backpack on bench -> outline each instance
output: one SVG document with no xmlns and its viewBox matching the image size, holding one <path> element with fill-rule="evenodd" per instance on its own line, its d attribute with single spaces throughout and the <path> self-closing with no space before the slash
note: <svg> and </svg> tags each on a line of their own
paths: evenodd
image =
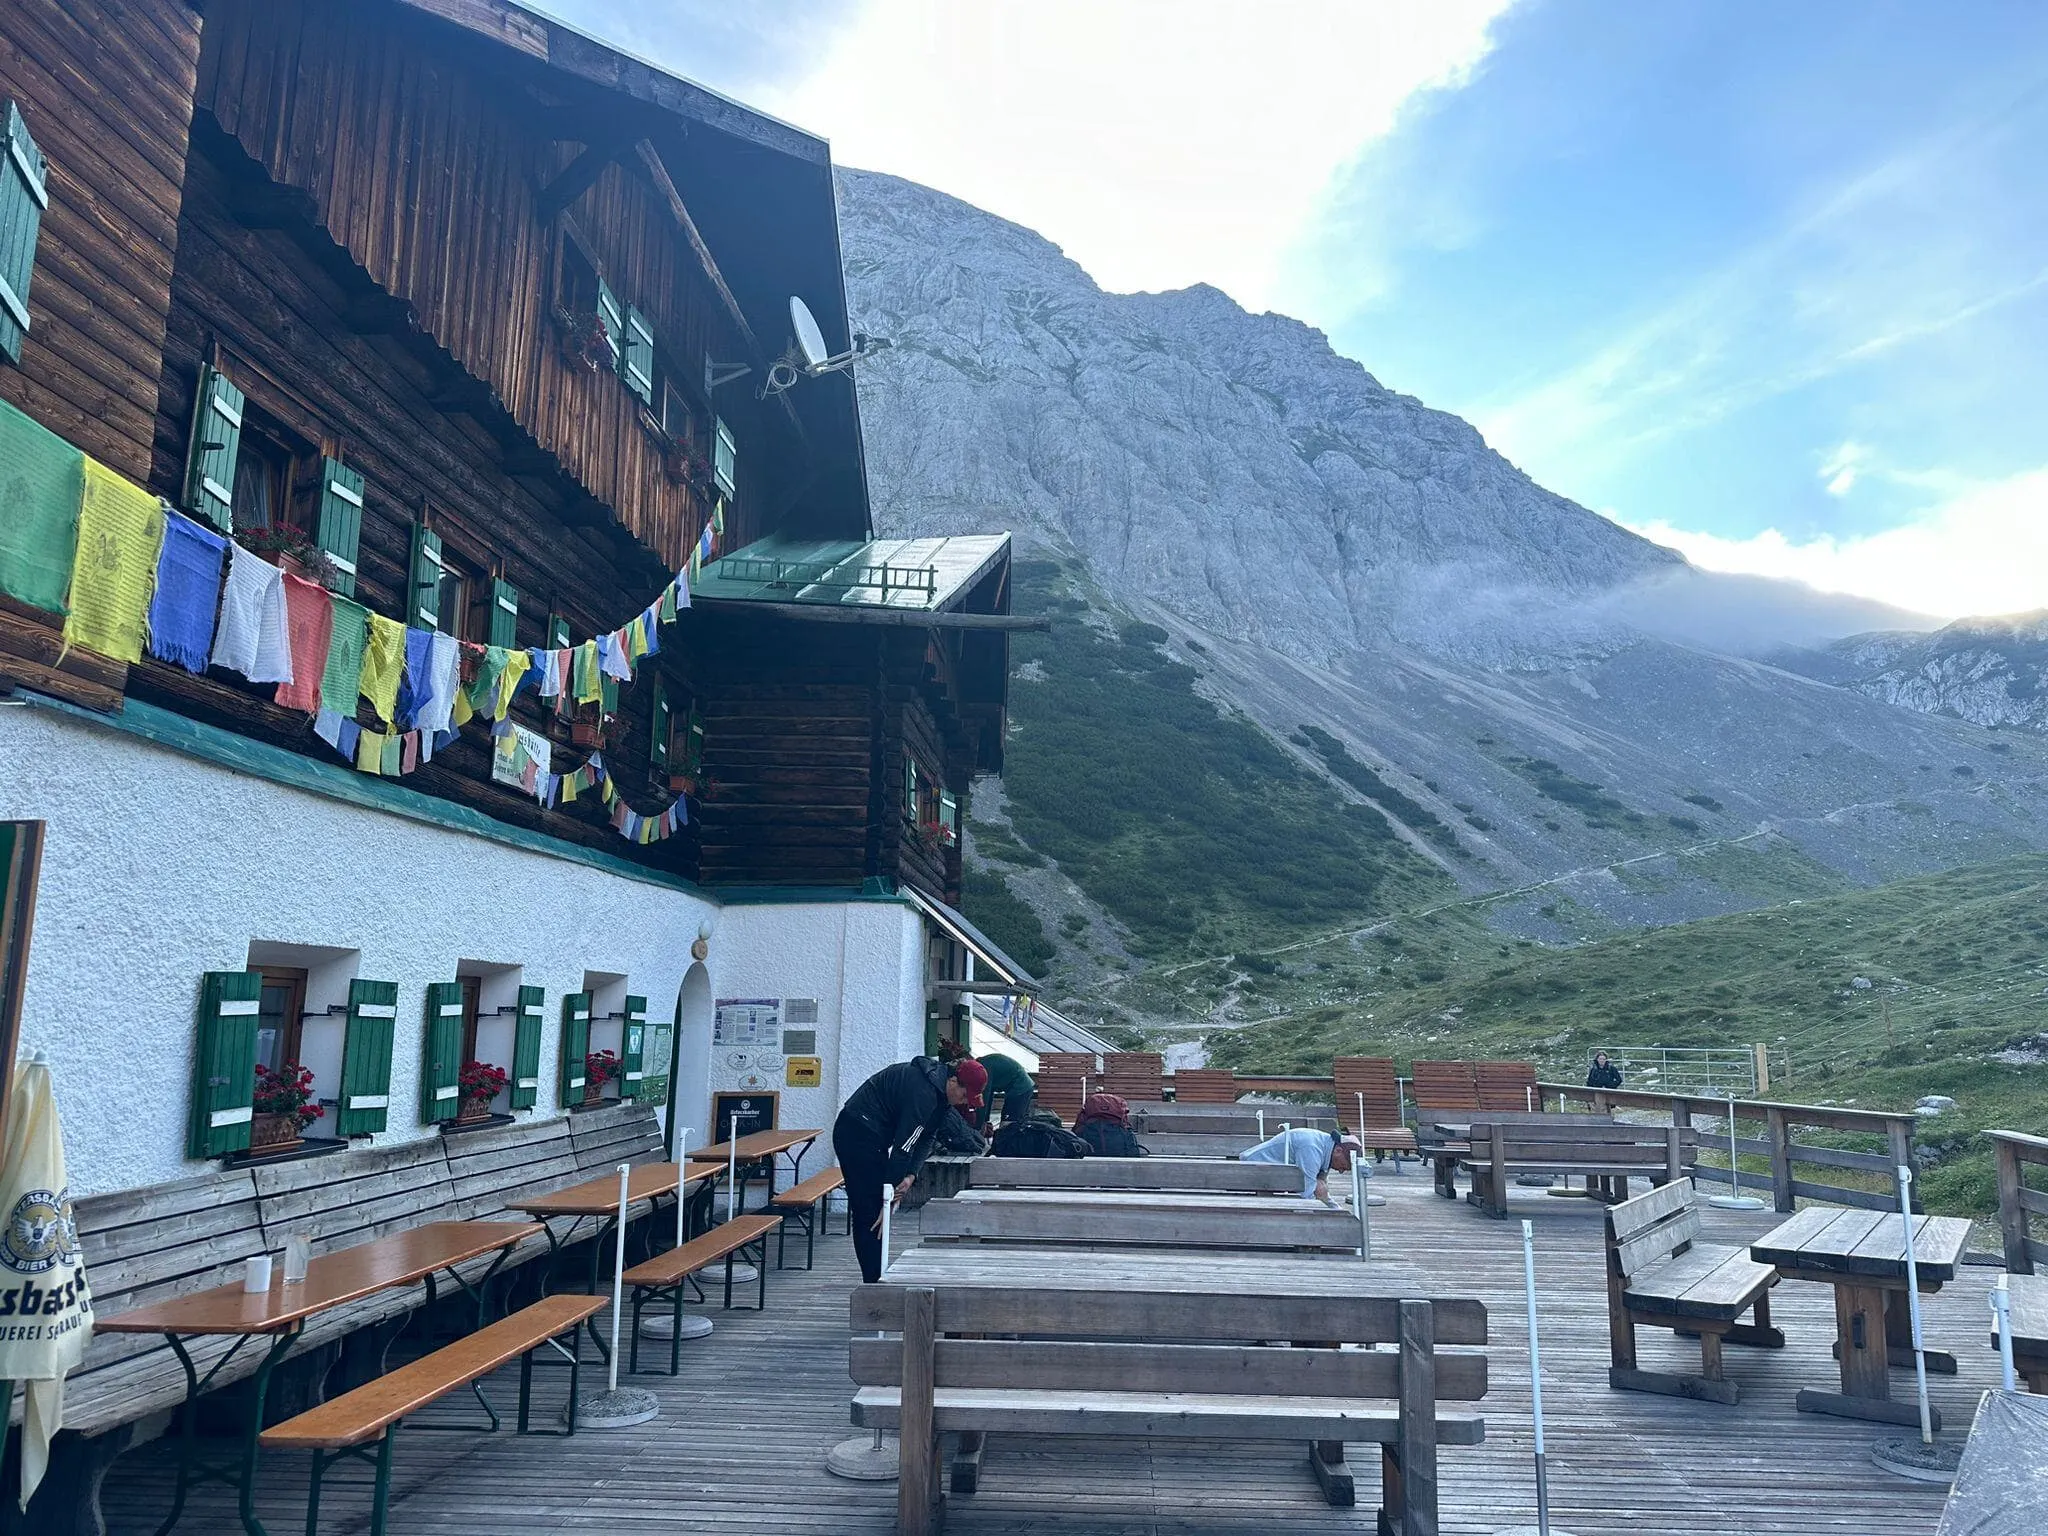
<svg viewBox="0 0 2048 1536">
<path fill-rule="evenodd" d="M 1031 1158 L 1075 1158 L 1088 1156 L 1089 1145 L 1078 1136 L 1062 1127 L 1055 1116 L 1043 1111 L 1034 1111 L 1029 1120 L 1014 1124 L 1006 1122 L 995 1134 L 991 1150 L 995 1156 Z"/>
</svg>

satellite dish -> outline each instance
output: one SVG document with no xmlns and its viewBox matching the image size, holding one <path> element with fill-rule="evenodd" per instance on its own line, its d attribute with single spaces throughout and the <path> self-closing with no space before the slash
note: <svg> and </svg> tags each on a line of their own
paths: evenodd
<svg viewBox="0 0 2048 1536">
<path fill-rule="evenodd" d="M 787 355 L 773 364 L 759 392 L 761 398 L 785 392 L 803 378 L 845 371 L 870 354 L 893 345 L 888 339 L 855 332 L 848 351 L 835 355 L 830 352 L 816 318 L 800 297 L 792 296 L 789 301 L 789 312 L 795 336 L 795 353 L 802 358 L 801 366 Z"/>
<path fill-rule="evenodd" d="M 789 309 L 796 340 L 808 369 L 816 369 L 831 358 L 820 328 L 808 307 L 800 297 L 792 296 L 789 301 Z"/>
</svg>

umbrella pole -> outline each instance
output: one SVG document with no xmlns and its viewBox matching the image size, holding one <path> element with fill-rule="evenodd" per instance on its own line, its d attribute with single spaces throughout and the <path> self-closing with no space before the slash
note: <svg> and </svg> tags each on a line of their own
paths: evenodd
<svg viewBox="0 0 2048 1536">
<path fill-rule="evenodd" d="M 621 1389 L 619 1379 L 626 1233 L 632 1164 L 618 1164 L 619 1180 L 612 1293 L 608 1385 L 606 1391 L 572 1404 L 565 1416 L 572 1428 L 595 1429 L 623 1428 L 649 1421 L 659 1416 L 659 1404 L 651 1392 L 629 1386 Z"/>
</svg>

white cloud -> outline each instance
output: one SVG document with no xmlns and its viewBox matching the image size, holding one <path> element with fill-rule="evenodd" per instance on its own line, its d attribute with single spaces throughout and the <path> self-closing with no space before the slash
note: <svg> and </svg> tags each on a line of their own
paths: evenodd
<svg viewBox="0 0 2048 1536">
<path fill-rule="evenodd" d="M 1655 522 L 1629 525 L 1645 537 L 1678 550 L 1702 568 L 1796 580 L 1823 591 L 1854 594 L 1945 618 L 2029 611 L 2048 606 L 2048 465 L 1970 489 L 1912 522 L 1870 535 L 1795 542 L 1774 528 L 1739 540 Z"/>
<path fill-rule="evenodd" d="M 1168 289 L 1209 281 L 1255 310 L 1272 304 L 1285 252 L 1311 225 L 1337 172 L 1394 125 L 1403 105 L 1419 92 L 1461 84 L 1489 50 L 1489 26 L 1514 0 L 1440 0 L 1404 5 L 1327 0 L 1250 7 L 1237 0 L 1040 0 L 1030 5 L 928 0 L 875 0 L 832 38 L 817 72 L 762 100 L 762 106 L 831 138 L 836 162 L 906 175 L 1045 233 L 1111 290 Z"/>
<path fill-rule="evenodd" d="M 1852 441 L 1845 441 L 1829 454 L 1820 467 L 1819 472 L 1828 494 L 1839 498 L 1848 495 L 1857 481 L 1859 470 L 1870 458 L 1869 449 Z"/>
</svg>

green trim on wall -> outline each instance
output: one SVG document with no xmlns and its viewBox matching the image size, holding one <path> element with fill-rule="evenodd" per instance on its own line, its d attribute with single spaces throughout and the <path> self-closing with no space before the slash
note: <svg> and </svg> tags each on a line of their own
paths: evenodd
<svg viewBox="0 0 2048 1536">
<path fill-rule="evenodd" d="M 167 749 L 277 784 L 546 856 L 584 865 L 617 876 L 717 902 L 723 899 L 685 878 L 649 868 L 557 838 L 511 826 L 471 809 L 382 779 L 365 776 L 338 762 L 331 764 L 221 729 L 130 697 L 119 715 L 104 715 L 57 699 L 24 690 L 19 697 L 30 706 L 54 710 L 101 728 L 131 734 Z M 844 892 L 832 898 L 841 901 L 860 898 Z"/>
<path fill-rule="evenodd" d="M 773 886 L 750 887 L 724 886 L 704 893 L 724 906 L 820 904 L 824 905 L 879 904 L 913 905 L 908 897 L 891 892 L 879 892 L 851 887 Z"/>
</svg>

